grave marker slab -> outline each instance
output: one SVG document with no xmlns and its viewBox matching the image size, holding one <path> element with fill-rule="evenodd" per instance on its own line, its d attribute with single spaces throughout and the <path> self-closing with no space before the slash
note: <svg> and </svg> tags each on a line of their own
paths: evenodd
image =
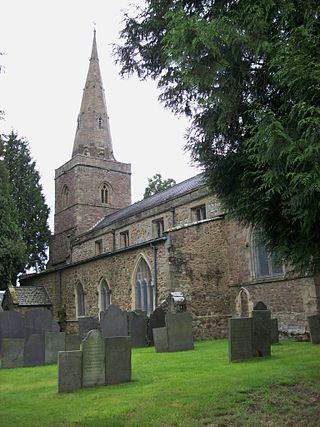
<svg viewBox="0 0 320 427">
<path fill-rule="evenodd" d="M 253 343 L 253 318 L 243 318 L 234 318 L 228 319 L 228 339 L 229 361 L 230 362 L 238 360 L 248 359 L 253 357 L 253 351 L 252 347 Z"/>
<path fill-rule="evenodd" d="M 46 332 L 45 335 L 45 364 L 54 364 L 58 363 L 58 352 L 61 351 L 65 351 L 65 333 L 63 332 Z"/>
<path fill-rule="evenodd" d="M 67 351 L 71 351 L 80 350 L 81 341 L 79 335 L 71 334 L 66 334 L 65 339 L 65 350 Z"/>
<path fill-rule="evenodd" d="M 148 331 L 148 335 L 149 341 L 152 345 L 154 343 L 153 338 L 153 329 L 156 328 L 160 328 L 165 327 L 165 312 L 162 307 L 157 307 L 150 315 Z"/>
<path fill-rule="evenodd" d="M 12 368 L 23 367 L 24 363 L 24 338 L 4 338 L 2 342 L 2 353 L 0 363 L 1 368 Z"/>
<path fill-rule="evenodd" d="M 147 344 L 147 317 L 145 312 L 133 312 L 128 312 L 129 328 L 129 334 L 131 338 L 132 342 L 132 348 L 139 347 L 145 347 Z"/>
<path fill-rule="evenodd" d="M 25 324 L 25 320 L 23 315 L 18 312 L 12 311 L 4 311 L 0 313 L 0 355 L 1 353 L 1 343 L 4 338 L 24 338 Z"/>
<path fill-rule="evenodd" d="M 315 314 L 317 315 L 308 316 L 308 321 L 310 333 L 311 342 L 314 344 L 320 344 L 320 314 Z"/>
<path fill-rule="evenodd" d="M 166 323 L 167 332 L 168 340 L 168 350 L 169 352 L 189 350 L 194 348 L 192 330 L 192 318 L 189 312 L 185 311 L 185 312 L 172 313 L 168 312 L 165 317 Z"/>
<path fill-rule="evenodd" d="M 81 346 L 83 354 L 82 373 L 82 387 L 88 387 L 106 384 L 105 383 L 105 346 L 104 341 L 99 330 L 91 330 L 83 341 Z"/>
<path fill-rule="evenodd" d="M 253 328 L 253 356 L 257 357 L 271 356 L 271 310 L 252 310 Z"/>
<path fill-rule="evenodd" d="M 44 309 L 32 309 L 34 310 L 27 311 L 25 315 L 25 338 L 28 339 L 31 335 L 36 334 L 44 335 L 46 332 L 59 331 L 59 327 L 57 327 L 57 323 L 54 320 L 51 311 Z"/>
<path fill-rule="evenodd" d="M 274 344 L 279 343 L 279 336 L 278 323 L 278 319 L 271 319 L 271 344 Z"/>
<path fill-rule="evenodd" d="M 24 366 L 29 367 L 35 366 L 44 365 L 45 361 L 45 336 L 42 334 L 33 334 L 25 341 L 24 352 Z"/>
<path fill-rule="evenodd" d="M 81 388 L 82 382 L 82 351 L 79 350 L 75 351 L 66 351 L 58 353 L 58 393 L 71 392 Z"/>
<path fill-rule="evenodd" d="M 128 325 L 127 312 L 123 311 L 116 305 L 111 304 L 106 311 L 102 312 L 100 317 L 101 331 L 103 338 L 109 337 L 120 336 L 128 336 Z"/>
<path fill-rule="evenodd" d="M 165 327 L 161 327 L 163 328 L 154 328 L 153 331 L 153 339 L 156 353 L 157 352 L 169 352 L 168 343 L 167 328 Z"/>
<path fill-rule="evenodd" d="M 105 339 L 105 366 L 106 384 L 117 384 L 131 381 L 131 337 L 110 337 Z"/>
<path fill-rule="evenodd" d="M 99 320 L 97 317 L 91 317 L 87 316 L 85 317 L 81 317 L 78 319 L 79 329 L 79 334 L 82 341 L 87 335 L 89 331 L 97 329 L 98 330 L 100 329 L 100 325 Z"/>
</svg>

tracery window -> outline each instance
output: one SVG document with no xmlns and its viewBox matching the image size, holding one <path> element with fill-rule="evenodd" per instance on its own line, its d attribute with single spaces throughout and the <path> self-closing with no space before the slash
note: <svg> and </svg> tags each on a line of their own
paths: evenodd
<svg viewBox="0 0 320 427">
<path fill-rule="evenodd" d="M 79 317 L 85 316 L 85 297 L 83 288 L 81 284 L 82 283 L 78 283 L 76 289 L 76 293 L 75 298 L 76 296 L 76 316 Z"/>
<path fill-rule="evenodd" d="M 284 271 L 283 264 L 278 261 L 274 253 L 270 253 L 267 249 L 266 243 L 258 230 L 253 233 L 252 245 L 253 249 L 252 253 L 255 277 L 257 278 L 261 278 L 279 276 L 283 275 Z"/>
<path fill-rule="evenodd" d="M 139 310 L 143 310 L 149 314 L 154 311 L 154 288 L 152 284 L 152 277 L 150 269 L 148 265 L 145 260 L 141 257 L 138 267 L 135 280 L 135 309 Z"/>
<path fill-rule="evenodd" d="M 103 279 L 100 284 L 99 291 L 99 306 L 100 312 L 103 311 L 107 310 L 110 304 L 110 290 L 106 280 Z"/>
<path fill-rule="evenodd" d="M 68 206 L 69 206 L 69 198 L 70 194 L 69 189 L 67 185 L 64 185 L 62 191 L 62 207 L 64 208 Z"/>
</svg>

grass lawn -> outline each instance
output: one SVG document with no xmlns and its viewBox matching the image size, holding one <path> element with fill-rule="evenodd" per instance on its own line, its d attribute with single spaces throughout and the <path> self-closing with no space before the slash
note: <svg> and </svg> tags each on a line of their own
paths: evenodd
<svg viewBox="0 0 320 427">
<path fill-rule="evenodd" d="M 0 426 L 189 426 L 282 426 L 320 427 L 320 346 L 309 343 L 284 341 L 272 347 L 272 358 L 257 358 L 246 362 L 228 363 L 227 339 L 220 340 L 196 342 L 195 350 L 175 353 L 155 353 L 154 348 L 134 349 L 132 362 L 133 372 L 133 382 L 125 384 L 84 389 L 71 394 L 57 394 L 57 366 L 53 365 L 33 368 L 0 369 Z"/>
</svg>

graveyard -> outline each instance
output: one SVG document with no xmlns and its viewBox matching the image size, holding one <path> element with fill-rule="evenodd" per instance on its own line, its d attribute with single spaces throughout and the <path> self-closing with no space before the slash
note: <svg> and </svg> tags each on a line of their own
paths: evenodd
<svg viewBox="0 0 320 427">
<path fill-rule="evenodd" d="M 272 346 L 272 357 L 258 357 L 233 363 L 228 362 L 228 343 L 226 339 L 209 341 L 196 341 L 192 351 L 164 352 L 156 352 L 154 347 L 132 348 L 132 373 L 131 382 L 113 385 L 83 388 L 72 393 L 57 393 L 57 365 L 4 369 L 0 369 L 0 392 L 1 400 L 0 425 L 7 426 L 132 426 L 252 426 L 263 425 L 284 426 L 294 425 L 317 426 L 320 403 L 320 373 L 319 369 L 320 347 L 309 342 L 295 342 L 284 340 Z"/>
</svg>

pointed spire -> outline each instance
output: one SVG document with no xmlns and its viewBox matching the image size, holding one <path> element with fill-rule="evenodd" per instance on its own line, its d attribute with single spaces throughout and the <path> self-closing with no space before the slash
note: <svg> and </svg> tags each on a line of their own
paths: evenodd
<svg viewBox="0 0 320 427">
<path fill-rule="evenodd" d="M 91 54 L 88 73 L 82 99 L 80 111 L 78 118 L 77 127 L 74 143 L 72 157 L 78 154 L 86 155 L 110 160 L 114 160 L 111 135 L 109 121 L 99 63 L 96 38 L 96 30 L 94 29 L 93 41 Z"/>
</svg>

